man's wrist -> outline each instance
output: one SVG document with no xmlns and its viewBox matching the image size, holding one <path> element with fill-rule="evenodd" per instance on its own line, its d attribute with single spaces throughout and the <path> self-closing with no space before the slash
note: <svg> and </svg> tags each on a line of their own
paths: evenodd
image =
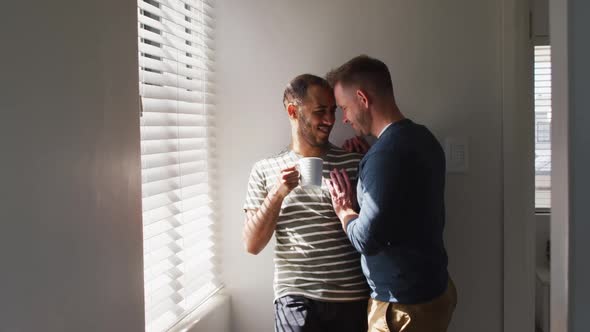
<svg viewBox="0 0 590 332">
<path fill-rule="evenodd" d="M 359 217 L 358 216 L 358 215 L 353 209 L 349 208 L 348 209 L 341 211 L 338 216 L 341 221 L 342 226 L 345 232 L 346 232 L 347 226 L 349 222 Z"/>
<path fill-rule="evenodd" d="M 287 189 L 283 186 L 279 184 L 280 185 L 275 186 L 274 191 L 274 196 L 282 201 L 289 193 L 288 189 Z"/>
</svg>

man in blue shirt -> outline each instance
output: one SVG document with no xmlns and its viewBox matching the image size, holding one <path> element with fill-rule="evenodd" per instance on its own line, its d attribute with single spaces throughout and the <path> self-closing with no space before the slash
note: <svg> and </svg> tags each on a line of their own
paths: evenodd
<svg viewBox="0 0 590 332">
<path fill-rule="evenodd" d="M 351 125 L 358 135 L 371 135 L 377 137 L 377 141 L 369 150 L 359 165 L 359 180 L 356 188 L 359 210 L 355 211 L 354 191 L 345 171 L 332 170 L 329 185 L 335 211 L 352 244 L 362 255 L 362 268 L 372 291 L 369 307 L 369 331 L 442 332 L 447 330 L 457 299 L 456 290 L 447 271 L 447 256 L 443 241 L 443 232 L 445 221 L 444 191 L 445 181 L 445 156 L 440 144 L 428 129 L 405 118 L 396 105 L 389 69 L 382 61 L 365 56 L 359 56 L 327 74 L 328 80 L 334 88 L 336 102 L 343 112 L 343 121 Z"/>
</svg>

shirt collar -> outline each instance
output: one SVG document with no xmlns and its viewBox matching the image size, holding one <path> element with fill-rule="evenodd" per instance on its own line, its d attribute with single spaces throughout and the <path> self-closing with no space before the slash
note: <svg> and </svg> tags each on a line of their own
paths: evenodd
<svg viewBox="0 0 590 332">
<path fill-rule="evenodd" d="M 386 125 L 382 130 L 377 137 L 378 138 L 383 134 L 388 127 L 392 125 L 392 123 L 390 123 Z"/>
</svg>

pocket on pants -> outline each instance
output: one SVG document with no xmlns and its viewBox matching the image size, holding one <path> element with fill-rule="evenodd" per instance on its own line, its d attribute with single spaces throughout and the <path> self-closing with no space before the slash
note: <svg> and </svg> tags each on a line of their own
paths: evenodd
<svg viewBox="0 0 590 332">
<path fill-rule="evenodd" d="M 378 301 L 370 298 L 368 308 L 368 332 L 394 332 L 390 328 L 388 322 L 388 315 L 390 304 L 391 303 Z"/>
<path fill-rule="evenodd" d="M 390 303 L 387 310 L 387 316 L 386 321 L 391 332 L 397 332 L 404 331 L 410 325 L 411 317 L 409 313 L 399 309 L 392 303 Z"/>
<path fill-rule="evenodd" d="M 302 296 L 290 296 L 288 295 L 275 300 L 275 331 L 289 331 L 289 332 L 306 330 L 315 322 L 309 322 L 310 318 L 310 304 L 309 300 Z"/>
</svg>

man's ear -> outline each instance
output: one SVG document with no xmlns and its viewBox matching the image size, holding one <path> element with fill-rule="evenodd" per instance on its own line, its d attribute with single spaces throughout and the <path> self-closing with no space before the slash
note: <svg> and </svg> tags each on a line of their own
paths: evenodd
<svg viewBox="0 0 590 332">
<path fill-rule="evenodd" d="M 366 91 L 359 89 L 357 89 L 356 92 L 357 101 L 367 109 L 371 101 Z"/>
<path fill-rule="evenodd" d="M 287 110 L 289 118 L 292 119 L 297 119 L 298 115 L 298 106 L 293 103 L 289 103 L 287 106 Z"/>
</svg>

